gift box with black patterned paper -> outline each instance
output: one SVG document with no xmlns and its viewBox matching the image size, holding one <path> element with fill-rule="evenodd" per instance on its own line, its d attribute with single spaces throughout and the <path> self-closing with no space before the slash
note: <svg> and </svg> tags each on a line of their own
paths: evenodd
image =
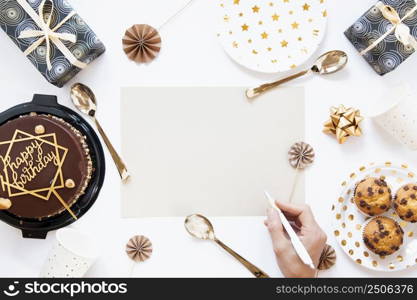
<svg viewBox="0 0 417 300">
<path fill-rule="evenodd" d="M 417 50 L 417 3 L 413 0 L 382 0 L 372 7 L 363 15 L 350 27 L 345 31 L 345 35 L 364 58 L 378 74 L 383 75 L 394 70 L 408 58 L 412 54 Z"/>
<path fill-rule="evenodd" d="M 73 9 L 67 0 L 0 0 L 0 27 L 28 58 L 31 62 L 48 81 L 56 86 L 61 87 L 105 51 L 105 47 L 93 31 Z M 0 59 L 8 59 L 2 56 Z"/>
</svg>

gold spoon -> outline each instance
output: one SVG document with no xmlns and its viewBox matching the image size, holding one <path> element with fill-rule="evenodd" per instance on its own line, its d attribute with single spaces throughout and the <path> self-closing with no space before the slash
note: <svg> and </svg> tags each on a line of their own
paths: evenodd
<svg viewBox="0 0 417 300">
<path fill-rule="evenodd" d="M 89 87 L 80 83 L 75 83 L 71 88 L 71 93 L 70 93 L 72 101 L 77 109 L 83 113 L 86 114 L 92 118 L 108 149 L 111 155 L 120 175 L 122 182 L 126 182 L 129 177 L 130 176 L 124 163 L 111 143 L 95 116 L 97 108 L 96 104 L 97 104 L 95 95 Z"/>
<path fill-rule="evenodd" d="M 186 229 L 189 234 L 196 238 L 204 240 L 210 240 L 215 242 L 219 245 L 246 267 L 248 270 L 258 278 L 269 278 L 269 276 L 257 267 L 252 264 L 245 259 L 223 243 L 215 236 L 213 225 L 211 223 L 207 218 L 198 214 L 194 214 L 187 217 L 184 224 Z"/>
<path fill-rule="evenodd" d="M 322 55 L 318 58 L 313 66 L 309 69 L 300 72 L 283 79 L 273 82 L 264 84 L 258 87 L 246 90 L 246 95 L 248 99 L 252 99 L 269 90 L 282 84 L 307 74 L 310 73 L 316 73 L 320 75 L 325 75 L 334 73 L 344 68 L 348 61 L 348 57 L 346 53 L 342 51 L 338 50 L 334 50 L 326 53 Z"/>
</svg>

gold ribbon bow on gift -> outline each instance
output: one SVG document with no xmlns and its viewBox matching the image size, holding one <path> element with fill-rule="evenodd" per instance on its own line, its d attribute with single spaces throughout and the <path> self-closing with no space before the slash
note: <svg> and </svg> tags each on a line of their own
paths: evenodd
<svg viewBox="0 0 417 300">
<path fill-rule="evenodd" d="M 392 6 L 386 5 L 382 2 L 377 2 L 376 6 L 381 12 L 385 18 L 393 24 L 393 27 L 380 37 L 372 43 L 369 47 L 359 53 L 363 56 L 365 54 L 374 48 L 390 34 L 394 32 L 397 39 L 399 41 L 406 47 L 411 47 L 417 51 L 417 42 L 415 38 L 411 35 L 409 27 L 402 22 L 408 18 L 417 11 L 417 5 L 409 11 L 401 18 L 398 13 Z"/>
<path fill-rule="evenodd" d="M 47 0 L 42 0 L 42 1 L 39 7 L 39 14 L 37 14 L 33 8 L 27 3 L 27 0 L 17 0 L 17 1 L 27 14 L 30 16 L 40 29 L 41 30 L 23 30 L 20 34 L 18 38 L 22 39 L 39 37 L 39 39 L 29 46 L 24 52 L 26 56 L 30 54 L 44 42 L 46 42 L 46 61 L 48 70 L 52 69 L 50 57 L 51 53 L 51 43 L 53 43 L 69 61 L 73 65 L 81 69 L 85 68 L 87 64 L 79 61 L 65 45 L 62 41 L 69 41 L 76 44 L 76 35 L 69 33 L 61 33 L 55 32 L 75 14 L 74 10 L 69 14 L 57 25 L 53 29 L 50 28 L 54 7 L 53 1 L 51 1 L 52 6 L 48 16 L 45 19 L 44 7 Z"/>
</svg>

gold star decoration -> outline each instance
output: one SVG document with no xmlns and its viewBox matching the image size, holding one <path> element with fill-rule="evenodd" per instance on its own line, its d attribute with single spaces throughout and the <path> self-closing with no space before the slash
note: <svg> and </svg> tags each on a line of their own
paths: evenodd
<svg viewBox="0 0 417 300">
<path fill-rule="evenodd" d="M 243 24 L 242 27 L 241 25 L 242 31 L 248 31 L 249 27 L 247 24 Z"/>
<path fill-rule="evenodd" d="M 240 4 L 240 0 L 235 0 L 232 2 L 236 5 L 239 5 Z"/>
<path fill-rule="evenodd" d="M 272 20 L 274 21 L 278 21 L 280 16 L 275 13 L 276 14 L 272 15 Z"/>
<path fill-rule="evenodd" d="M 232 44 L 232 45 L 234 48 L 238 48 L 238 44 L 235 40 Z"/>
<path fill-rule="evenodd" d="M 296 22 L 295 22 L 291 24 L 293 30 L 294 29 L 298 29 L 300 24 Z"/>
<path fill-rule="evenodd" d="M 284 41 L 281 41 L 281 47 L 283 47 L 283 48 L 288 46 L 288 42 L 286 40 L 282 40 Z"/>
<path fill-rule="evenodd" d="M 324 10 L 322 13 L 322 15 L 323 17 L 327 17 L 327 10 Z"/>
<path fill-rule="evenodd" d="M 362 131 L 359 125 L 363 118 L 360 114 L 360 110 L 353 108 L 345 108 L 342 104 L 338 107 L 330 107 L 330 119 L 326 122 L 325 122 L 323 131 L 324 133 L 335 134 L 339 144 L 343 144 L 349 136 L 362 136 Z"/>
<path fill-rule="evenodd" d="M 268 34 L 265 32 L 264 31 L 261 35 L 262 39 L 267 39 L 268 38 Z"/>
<path fill-rule="evenodd" d="M 306 2 L 302 7 L 304 11 L 308 11 L 310 7 L 310 4 L 309 6 Z"/>
<path fill-rule="evenodd" d="M 270 2 L 269 5 L 270 6 L 272 7 L 273 5 L 274 7 L 274 3 L 272 2 Z"/>
<path fill-rule="evenodd" d="M 289 3 L 289 0 L 283 0 L 284 3 Z"/>
<path fill-rule="evenodd" d="M 259 7 L 255 5 L 256 6 L 252 7 L 253 13 L 258 13 L 260 9 Z"/>
</svg>

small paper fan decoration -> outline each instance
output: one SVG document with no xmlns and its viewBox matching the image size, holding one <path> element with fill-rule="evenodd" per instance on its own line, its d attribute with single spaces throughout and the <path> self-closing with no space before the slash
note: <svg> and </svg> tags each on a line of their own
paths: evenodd
<svg viewBox="0 0 417 300">
<path fill-rule="evenodd" d="M 290 165 L 294 168 L 297 169 L 303 169 L 310 165 L 314 162 L 315 152 L 314 154 L 314 149 L 308 144 L 304 142 L 298 142 L 291 146 L 291 147 L 288 153 L 288 157 Z"/>
<path fill-rule="evenodd" d="M 139 63 L 147 63 L 152 61 L 157 56 L 160 51 L 161 47 L 161 38 L 157 30 L 151 26 L 146 24 L 136 24 L 126 30 L 126 31 L 122 41 L 123 45 L 123 49 L 129 59 Z"/>
<path fill-rule="evenodd" d="M 336 260 L 336 253 L 333 247 L 327 244 L 326 245 L 324 249 L 319 260 L 318 270 L 326 270 L 330 268 L 335 264 Z"/>
<path fill-rule="evenodd" d="M 131 259 L 136 262 L 142 262 L 148 259 L 149 259 L 152 254 L 153 248 L 152 249 L 152 244 L 148 238 L 144 236 L 140 235 L 136 235 L 129 240 L 126 246 L 126 252 L 130 259 Z"/>
</svg>

